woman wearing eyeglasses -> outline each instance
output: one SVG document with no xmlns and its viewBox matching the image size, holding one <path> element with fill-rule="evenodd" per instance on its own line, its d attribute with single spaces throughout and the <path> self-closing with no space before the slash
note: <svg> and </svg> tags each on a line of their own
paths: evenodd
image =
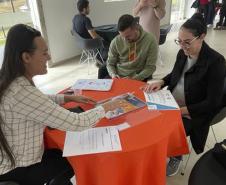
<svg viewBox="0 0 226 185">
<path fill-rule="evenodd" d="M 194 149 L 197 154 L 203 152 L 208 133 L 210 122 L 220 107 L 223 94 L 224 78 L 226 70 L 225 67 L 225 60 L 223 56 L 208 46 L 204 39 L 207 32 L 207 28 L 202 16 L 203 15 L 196 13 L 182 25 L 179 31 L 178 37 L 175 41 L 181 48 L 178 53 L 175 64 L 171 73 L 166 76 L 161 80 L 155 83 L 153 83 L 144 87 L 144 91 L 150 92 L 153 91 L 157 91 L 166 86 L 172 93 L 178 104 L 179 104 L 183 120 L 184 127 L 187 135 L 190 135 L 191 141 Z M 167 168 L 167 175 L 170 176 L 174 175 L 178 172 L 181 159 L 181 155 L 176 157 L 170 158 Z"/>
</svg>

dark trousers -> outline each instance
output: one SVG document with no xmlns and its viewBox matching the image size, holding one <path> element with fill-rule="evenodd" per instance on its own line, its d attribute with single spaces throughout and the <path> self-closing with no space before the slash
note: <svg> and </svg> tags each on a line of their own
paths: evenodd
<svg viewBox="0 0 226 185">
<path fill-rule="evenodd" d="M 189 136 L 192 129 L 192 125 L 191 120 L 183 117 L 183 125 L 185 130 L 186 136 Z M 176 156 L 177 159 L 182 160 L 182 156 Z"/>
<path fill-rule="evenodd" d="M 223 7 L 220 11 L 220 19 L 218 23 L 217 22 L 216 27 L 221 26 L 226 26 L 226 6 L 224 9 Z"/>
<path fill-rule="evenodd" d="M 32 165 L 27 167 L 19 167 L 6 173 L 7 174 L 0 175 L 0 182 L 3 181 L 11 181 L 19 183 L 21 185 L 43 185 L 47 182 L 47 185 L 73 185 L 70 181 L 71 177 L 73 177 L 74 173 L 74 172 L 67 159 L 62 157 L 62 153 L 60 150 L 56 149 L 52 149 L 50 150 L 46 150 L 43 155 L 41 162 Z"/>
<path fill-rule="evenodd" d="M 107 69 L 106 65 L 101 66 L 98 70 L 98 79 L 110 79 L 111 78 L 107 70 Z"/>
<path fill-rule="evenodd" d="M 199 7 L 199 11 L 202 15 L 203 13 L 205 23 L 207 24 L 208 15 L 208 11 L 209 5 L 207 4 L 203 5 L 200 5 Z"/>
<path fill-rule="evenodd" d="M 212 1 L 208 3 L 208 7 L 207 20 L 207 25 L 211 24 L 212 26 L 215 16 L 216 12 L 215 14 L 215 5 L 213 1 Z"/>
</svg>

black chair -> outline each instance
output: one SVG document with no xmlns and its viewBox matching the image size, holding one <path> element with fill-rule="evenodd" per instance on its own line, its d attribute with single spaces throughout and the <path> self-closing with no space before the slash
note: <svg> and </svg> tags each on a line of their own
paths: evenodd
<svg viewBox="0 0 226 185">
<path fill-rule="evenodd" d="M 160 28 L 160 35 L 159 42 L 159 46 L 164 44 L 166 40 L 167 36 L 167 35 L 170 31 L 172 27 L 172 24 L 168 25 L 167 25 Z M 161 65 L 163 65 L 163 62 L 160 50 L 160 47 L 159 50 L 159 60 Z"/>
<path fill-rule="evenodd" d="M 96 62 L 100 64 L 101 66 L 104 62 L 104 61 L 100 53 L 99 49 L 103 48 L 104 47 L 101 38 L 89 39 L 82 38 L 80 35 L 73 30 L 71 30 L 71 34 L 75 37 L 77 43 L 80 49 L 82 49 L 82 53 L 80 59 L 80 64 L 84 63 L 88 63 L 88 65 L 89 65 Z M 101 61 L 100 62 L 97 58 L 98 54 Z"/>
<path fill-rule="evenodd" d="M 117 28 L 117 24 L 111 24 L 107 25 L 104 25 L 96 27 L 95 26 L 95 30 L 99 36 L 100 35 L 104 40 L 105 42 L 105 46 L 106 44 L 109 48 L 111 42 L 119 33 Z"/>
<path fill-rule="evenodd" d="M 4 182 L 0 182 L 0 185 L 18 185 L 20 184 L 10 181 L 2 181 Z"/>
<path fill-rule="evenodd" d="M 189 179 L 188 185 L 226 185 L 226 170 L 214 157 L 212 153 L 212 150 L 210 150 L 204 154 L 196 163 L 191 172 Z"/>
<path fill-rule="evenodd" d="M 160 28 L 160 32 L 159 45 L 161 45 L 165 43 L 167 35 L 170 31 L 173 25 L 174 24 L 169 24 L 171 25 L 167 25 Z"/>
<path fill-rule="evenodd" d="M 214 137 L 216 144 L 217 142 L 217 140 L 216 135 L 214 131 L 213 126 L 214 125 L 222 121 L 226 116 L 226 107 L 224 107 L 215 115 L 210 124 L 210 128 Z M 190 159 L 191 153 L 193 149 L 192 148 L 191 146 L 191 150 L 189 154 L 188 153 L 188 158 L 185 163 L 184 167 L 181 172 L 181 175 L 184 175 L 186 169 L 189 161 Z M 191 142 L 192 141 L 189 141 L 189 146 Z"/>
</svg>

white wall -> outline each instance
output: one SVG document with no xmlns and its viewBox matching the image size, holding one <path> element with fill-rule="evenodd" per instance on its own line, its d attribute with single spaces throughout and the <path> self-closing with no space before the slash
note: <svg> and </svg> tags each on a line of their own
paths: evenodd
<svg viewBox="0 0 226 185">
<path fill-rule="evenodd" d="M 70 31 L 72 27 L 72 18 L 75 13 L 75 0 L 42 0 L 42 4 L 44 15 L 46 28 L 48 39 L 49 48 L 52 59 L 52 63 L 56 63 L 67 59 L 77 55 L 81 52 L 79 50 L 75 45 L 75 43 L 72 36 L 71 37 Z"/>
<path fill-rule="evenodd" d="M 48 42 L 53 64 L 73 57 L 80 54 L 80 50 L 76 46 L 75 39 L 71 36 L 70 31 L 72 27 L 72 20 L 73 16 L 77 13 L 76 2 L 75 0 L 42 0 L 42 3 L 45 21 L 46 29 L 48 37 Z M 105 24 L 117 23 L 118 18 L 123 14 L 127 13 L 132 14 L 132 9 L 134 4 L 136 0 L 130 0 L 119 2 L 114 2 L 104 3 L 104 0 L 90 0 L 90 4 L 91 10 L 90 17 L 92 20 L 94 26 Z M 170 21 L 170 7 L 171 1 L 167 0 L 167 5 L 166 7 L 167 13 L 165 17 L 160 24 L 168 24 Z"/>
<path fill-rule="evenodd" d="M 91 0 L 90 3 L 91 10 L 90 15 L 91 18 L 94 25 L 97 26 L 105 24 L 113 23 L 117 23 L 119 17 L 124 14 L 132 14 L 132 9 L 136 2 L 136 0 L 129 0 L 118 2 L 112 2 L 104 3 L 104 0 Z M 165 17 L 161 22 L 162 26 L 164 24 L 168 24 L 170 21 L 170 6 L 171 2 L 170 0 L 166 0 L 166 8 L 167 12 Z"/>
<path fill-rule="evenodd" d="M 191 6 L 194 1 L 195 0 L 186 0 L 185 13 L 185 17 L 183 18 L 189 18 L 195 13 L 195 9 L 193 8 L 191 8 Z"/>
</svg>

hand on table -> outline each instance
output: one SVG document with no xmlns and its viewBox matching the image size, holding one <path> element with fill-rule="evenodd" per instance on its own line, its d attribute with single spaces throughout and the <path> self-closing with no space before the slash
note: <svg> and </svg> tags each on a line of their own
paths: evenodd
<svg viewBox="0 0 226 185">
<path fill-rule="evenodd" d="M 112 78 L 120 79 L 119 78 L 121 77 L 119 75 L 115 74 L 111 76 L 113 77 Z"/>
<path fill-rule="evenodd" d="M 81 95 L 76 96 L 74 95 L 65 95 L 65 102 L 68 102 L 73 101 L 79 103 L 95 104 L 96 104 L 96 101 L 93 99 L 92 98 Z"/>
<path fill-rule="evenodd" d="M 149 84 L 144 85 L 146 86 L 141 87 L 141 91 L 142 89 L 143 91 L 148 93 L 153 92 L 155 92 L 161 89 L 161 88 L 164 83 L 164 81 L 162 80 L 158 80 L 160 81 L 153 82 Z"/>
<path fill-rule="evenodd" d="M 182 117 L 184 117 L 188 119 L 192 119 L 191 118 L 190 114 L 186 106 L 182 107 L 180 107 L 180 109 Z"/>
</svg>

